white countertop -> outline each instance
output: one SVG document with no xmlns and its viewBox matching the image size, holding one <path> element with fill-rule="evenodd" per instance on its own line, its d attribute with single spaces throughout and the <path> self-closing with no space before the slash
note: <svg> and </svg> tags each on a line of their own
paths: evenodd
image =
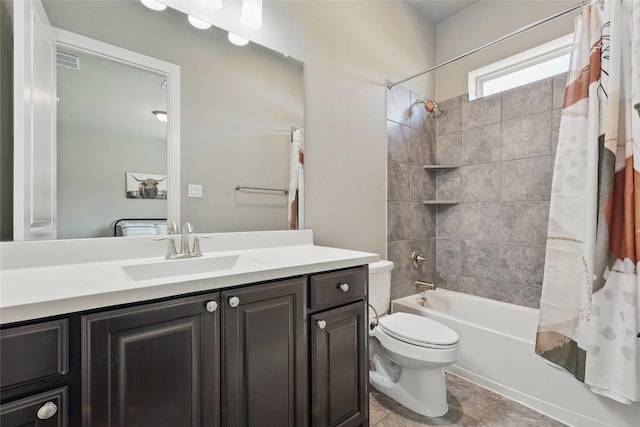
<svg viewBox="0 0 640 427">
<path fill-rule="evenodd" d="M 201 291 L 220 289 L 233 286 L 366 264 L 380 260 L 377 254 L 314 245 L 311 231 L 299 232 L 271 232 L 210 234 L 210 239 L 202 240 L 204 257 L 214 257 L 239 255 L 251 261 L 231 269 L 210 272 L 134 281 L 126 274 L 122 267 L 127 265 L 176 262 L 155 254 L 147 258 L 120 258 L 115 254 L 121 245 L 158 248 L 158 243 L 149 238 L 113 239 L 94 239 L 83 248 L 83 241 L 65 242 L 60 244 L 37 242 L 5 243 L 0 246 L 1 256 L 5 258 L 0 270 L 0 324 L 9 323 L 74 312 Z M 64 258 L 63 248 L 77 255 L 81 262 L 56 263 L 51 259 Z M 35 259 L 24 260 L 25 254 L 34 254 Z M 87 248 L 93 252 L 93 257 L 86 254 Z M 161 247 L 164 252 L 166 242 Z"/>
</svg>

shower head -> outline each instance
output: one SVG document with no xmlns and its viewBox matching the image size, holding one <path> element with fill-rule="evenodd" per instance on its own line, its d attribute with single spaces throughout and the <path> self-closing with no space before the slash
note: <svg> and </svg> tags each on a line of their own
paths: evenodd
<svg viewBox="0 0 640 427">
<path fill-rule="evenodd" d="M 423 100 L 418 102 L 424 104 L 424 106 L 427 112 L 431 114 L 432 117 L 436 118 L 440 116 L 443 112 L 434 101 L 428 100 Z"/>
<path fill-rule="evenodd" d="M 638 113 L 639 117 L 640 115 L 640 103 L 636 103 L 634 107 Z"/>
</svg>

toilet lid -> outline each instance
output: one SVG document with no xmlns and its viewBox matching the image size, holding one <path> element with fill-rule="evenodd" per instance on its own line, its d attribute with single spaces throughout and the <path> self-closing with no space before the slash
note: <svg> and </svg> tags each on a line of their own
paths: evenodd
<svg viewBox="0 0 640 427">
<path fill-rule="evenodd" d="M 443 346 L 450 346 L 458 343 L 458 336 L 455 331 L 444 325 L 434 320 L 425 317 L 407 313 L 399 312 L 380 318 L 379 323 L 379 327 L 389 335 L 397 339 L 414 344 L 428 347 Z"/>
</svg>

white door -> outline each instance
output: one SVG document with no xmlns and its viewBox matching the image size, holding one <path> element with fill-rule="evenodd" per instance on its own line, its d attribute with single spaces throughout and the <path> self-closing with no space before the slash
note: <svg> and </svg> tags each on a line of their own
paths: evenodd
<svg viewBox="0 0 640 427">
<path fill-rule="evenodd" d="M 55 36 L 40 0 L 13 1 L 14 11 L 14 241 L 52 239 L 56 238 L 56 49 Z"/>
</svg>

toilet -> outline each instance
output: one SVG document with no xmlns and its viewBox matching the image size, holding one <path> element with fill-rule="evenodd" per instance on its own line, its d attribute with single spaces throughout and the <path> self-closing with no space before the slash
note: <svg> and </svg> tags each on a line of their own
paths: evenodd
<svg viewBox="0 0 640 427">
<path fill-rule="evenodd" d="M 441 416 L 447 413 L 448 409 L 444 368 L 458 359 L 460 348 L 458 336 L 452 329 L 434 320 L 413 314 L 399 312 L 386 315 L 390 305 L 391 274 L 394 264 L 388 260 L 369 264 L 369 319 L 370 331 L 369 350 L 370 364 L 369 381 L 375 388 L 404 406 L 419 414 L 431 417 Z"/>
</svg>

